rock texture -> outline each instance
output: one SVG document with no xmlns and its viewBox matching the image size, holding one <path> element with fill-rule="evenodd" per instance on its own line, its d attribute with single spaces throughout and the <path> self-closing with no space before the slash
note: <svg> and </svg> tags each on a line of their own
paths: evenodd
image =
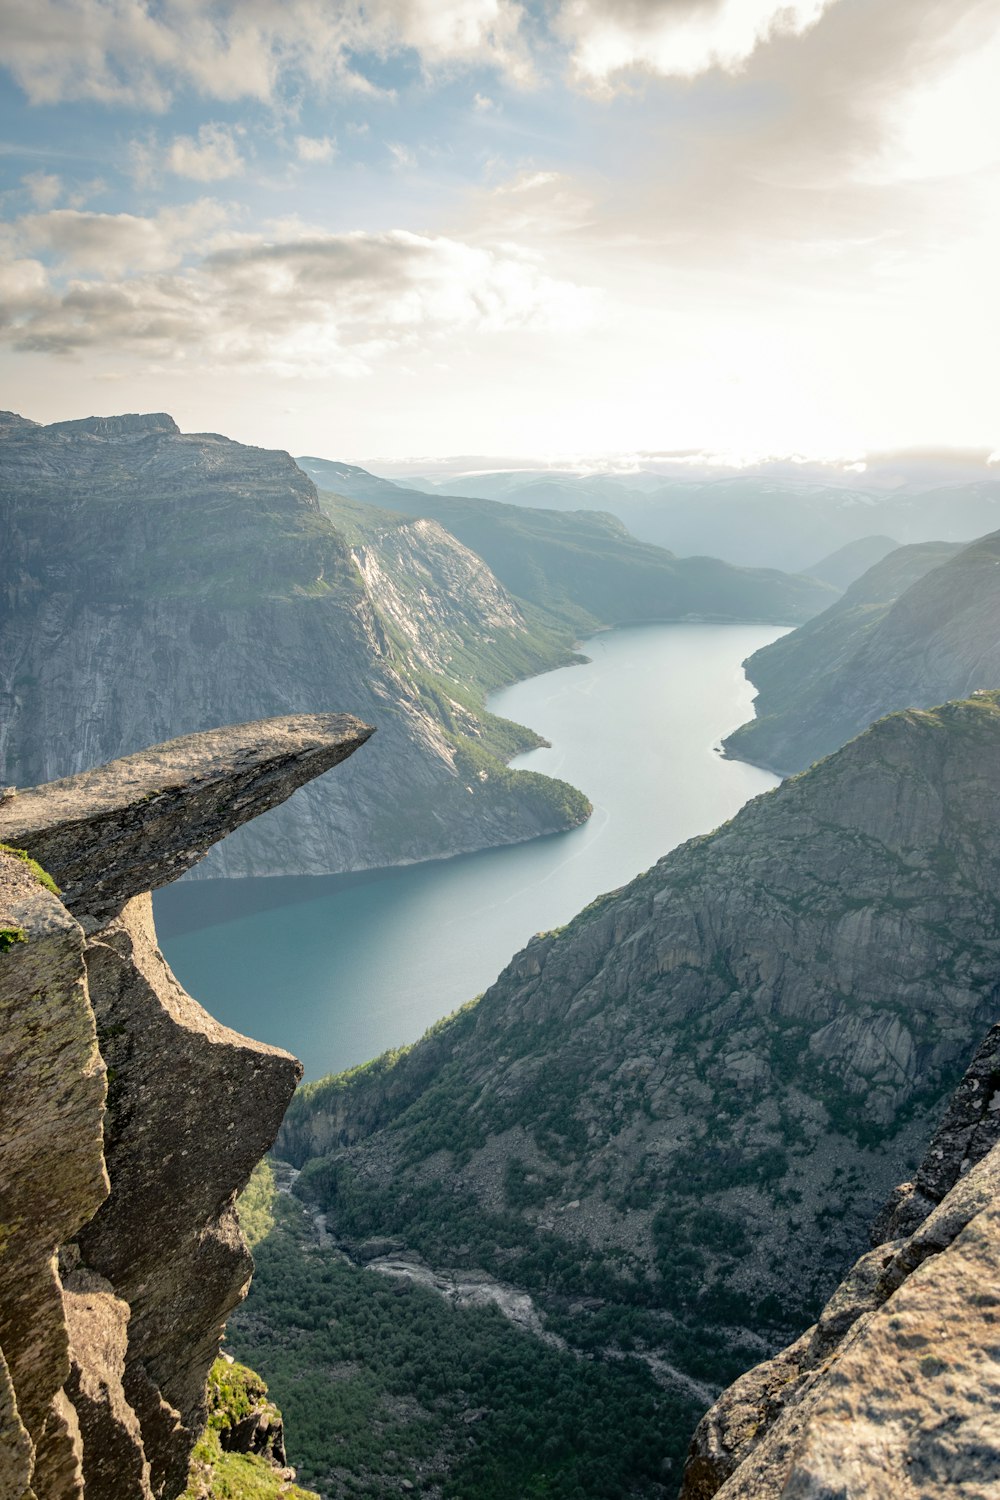
<svg viewBox="0 0 1000 1500">
<path fill-rule="evenodd" d="M 996 686 L 1000 679 L 1000 532 L 960 549 L 945 543 L 928 543 L 895 551 L 858 580 L 837 604 L 799 630 L 754 654 L 744 665 L 757 690 L 756 718 L 725 740 L 726 753 L 789 774 L 836 749 L 885 713 L 910 707 L 924 707 Z"/>
<path fill-rule="evenodd" d="M 130 898 L 168 883 L 187 871 L 222 837 L 285 800 L 299 787 L 351 756 L 374 732 L 351 715 L 291 715 L 264 726 L 258 721 L 179 738 L 75 776 L 27 790 L 0 804 L 0 841 L 19 847 L 26 846 L 60 886 L 64 903 L 86 926 L 103 925 Z"/>
<path fill-rule="evenodd" d="M 334 784 L 310 787 L 289 806 L 265 816 L 210 855 L 198 872 L 231 875 L 336 872 L 454 854 L 549 833 L 583 821 L 590 806 L 580 793 L 547 777 L 507 770 L 506 757 L 538 741 L 529 731 L 491 719 L 482 706 L 486 689 L 573 658 L 569 632 L 533 624 L 481 561 L 440 529 L 399 523 L 359 535 L 354 550 L 319 507 L 314 486 L 286 454 L 244 446 L 213 434 L 181 434 L 170 417 L 154 414 L 37 426 L 22 420 L 0 427 L 0 784 L 27 785 L 69 775 L 156 741 L 233 722 L 347 702 L 381 729 L 360 775 L 348 764 Z"/>
<path fill-rule="evenodd" d="M 872 1233 L 877 1247 L 862 1257 L 828 1303 L 815 1327 L 775 1359 L 750 1371 L 727 1391 L 698 1424 L 684 1478 L 680 1500 L 776 1500 L 780 1497 L 808 1497 L 812 1500 L 880 1500 L 888 1494 L 906 1500 L 988 1496 L 994 1492 L 1000 1467 L 1000 1378 L 996 1345 L 1000 1290 L 1000 1027 L 993 1027 L 953 1097 L 916 1176 L 895 1193 Z"/>
<path fill-rule="evenodd" d="M 679 848 L 628 886 L 596 901 L 563 930 L 533 939 L 483 998 L 402 1057 L 303 1090 L 284 1124 L 278 1150 L 303 1169 L 300 1185 L 323 1201 L 331 1231 L 352 1244 L 375 1232 L 396 1236 L 437 1268 L 477 1264 L 544 1297 L 598 1298 L 605 1307 L 646 1309 L 646 1345 L 692 1377 L 709 1381 L 782 1345 L 813 1318 L 864 1244 L 867 1222 L 923 1145 L 977 1038 L 995 1018 L 1000 927 L 995 895 L 1000 877 L 1000 694 L 892 716 L 807 773 L 753 802 L 719 831 Z"/>
<path fill-rule="evenodd" d="M 179 740 L 90 773 L 5 799 L 0 808 L 0 1072 L 5 1080 L 0 1125 L 0 1495 L 26 1500 L 168 1500 L 186 1487 L 190 1450 L 205 1421 L 205 1384 L 227 1314 L 244 1295 L 253 1267 L 234 1212 L 235 1196 L 270 1145 L 302 1069 L 293 1057 L 220 1027 L 177 985 L 156 945 L 148 890 L 178 876 L 217 839 L 355 751 L 372 731 L 349 716 L 322 715 L 260 722 Z M 29 856 L 46 858 L 65 885 L 63 901 L 42 883 L 30 862 L 5 847 L 12 838 Z"/>
</svg>

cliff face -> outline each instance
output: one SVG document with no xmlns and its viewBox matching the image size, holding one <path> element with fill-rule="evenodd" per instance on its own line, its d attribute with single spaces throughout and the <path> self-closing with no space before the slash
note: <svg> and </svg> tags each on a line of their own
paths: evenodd
<svg viewBox="0 0 1000 1500">
<path fill-rule="evenodd" d="M 36 426 L 19 420 L 0 430 L 0 780 L 24 785 L 72 773 L 160 738 L 207 729 L 219 722 L 312 709 L 318 704 L 348 700 L 382 727 L 362 777 L 348 767 L 336 786 L 315 788 L 230 841 L 205 864 L 204 873 L 236 875 L 333 872 L 435 857 L 516 841 L 574 825 L 590 811 L 585 798 L 559 781 L 506 769 L 503 757 L 534 742 L 530 733 L 493 720 L 482 710 L 481 689 L 569 659 L 566 638 L 534 629 L 478 558 L 437 528 L 410 526 L 353 552 L 320 509 L 312 483 L 285 454 L 246 447 L 214 435 L 181 435 L 169 417 L 152 415 Z M 412 619 L 400 613 L 399 575 L 421 581 L 424 608 Z M 480 615 L 488 622 L 481 646 L 471 624 Z"/>
<path fill-rule="evenodd" d="M 651 1310 L 647 1342 L 687 1373 L 714 1380 L 737 1344 L 751 1360 L 802 1327 L 855 1256 L 869 1218 L 920 1146 L 977 1038 L 995 1017 L 1000 863 L 1000 694 L 932 711 L 893 715 L 805 775 L 758 799 L 714 834 L 681 847 L 622 890 L 601 898 L 561 931 L 536 937 L 481 1000 L 400 1059 L 304 1090 L 283 1128 L 278 1150 L 306 1168 L 302 1182 L 329 1208 L 329 1225 L 346 1242 L 377 1232 L 396 1236 L 438 1266 L 477 1264 L 538 1292 L 588 1298 Z"/>
<path fill-rule="evenodd" d="M 764 620 L 795 623 L 809 618 L 830 603 L 834 590 L 818 580 L 770 569 L 741 568 L 711 556 L 683 557 L 632 536 L 614 515 L 590 510 L 563 511 L 538 509 L 491 500 L 407 490 L 348 465 L 303 457 L 301 464 L 321 489 L 320 505 L 336 507 L 341 494 L 410 516 L 433 519 L 483 559 L 510 592 L 582 630 L 602 624 L 698 617 L 729 620 Z"/>
<path fill-rule="evenodd" d="M 996 1422 L 1000 1391 L 996 1354 L 996 1322 L 1000 1291 L 1000 1026 L 986 1036 L 951 1102 L 913 1181 L 899 1187 L 872 1229 L 873 1250 L 863 1255 L 825 1307 L 817 1324 L 776 1358 L 748 1372 L 706 1414 L 694 1435 L 681 1500 L 776 1500 L 782 1496 L 834 1500 L 848 1493 L 854 1500 L 936 1500 L 947 1496 L 988 1494 L 995 1484 L 1000 1453 Z"/>
<path fill-rule="evenodd" d="M 0 1073 L 5 1081 L 0 1127 L 0 1494 L 23 1500 L 169 1500 L 185 1487 L 191 1448 L 205 1421 L 205 1384 L 226 1316 L 246 1292 L 252 1264 L 234 1212 L 234 1197 L 272 1141 L 302 1069 L 294 1058 L 220 1027 L 178 986 L 156 945 L 148 891 L 182 873 L 225 833 L 284 800 L 296 787 L 349 757 L 372 732 L 357 719 L 329 714 L 252 723 L 178 741 L 0 802 Z M 63 898 L 57 895 L 11 847 L 43 859 Z"/>
<path fill-rule="evenodd" d="M 755 719 L 726 739 L 727 753 L 789 774 L 834 750 L 883 714 L 910 706 L 923 707 L 995 686 L 1000 679 L 1000 532 L 962 548 L 939 542 L 900 549 L 868 572 L 826 613 L 750 658 L 744 665 L 758 692 Z"/>
</svg>

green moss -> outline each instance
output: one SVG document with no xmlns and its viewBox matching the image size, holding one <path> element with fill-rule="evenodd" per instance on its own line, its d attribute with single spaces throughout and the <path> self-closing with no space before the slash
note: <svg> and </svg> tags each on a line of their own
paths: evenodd
<svg viewBox="0 0 1000 1500">
<path fill-rule="evenodd" d="M 36 880 L 48 891 L 57 896 L 61 894 L 60 889 L 52 878 L 37 861 L 32 858 L 27 851 L 0 842 L 0 851 L 21 860 L 27 867 Z"/>
<path fill-rule="evenodd" d="M 6 952 L 17 943 L 27 943 L 27 936 L 23 928 L 18 927 L 14 928 L 0 928 L 0 953 Z"/>
<path fill-rule="evenodd" d="M 289 1484 L 279 1469 L 262 1456 L 225 1451 L 223 1444 L 224 1434 L 261 1407 L 270 1407 L 276 1420 L 280 1415 L 268 1400 L 267 1386 L 257 1373 L 241 1364 L 220 1358 L 213 1363 L 208 1382 L 208 1424 L 192 1455 L 188 1486 L 180 1500 L 294 1500 L 318 1500 L 314 1493 Z"/>
</svg>

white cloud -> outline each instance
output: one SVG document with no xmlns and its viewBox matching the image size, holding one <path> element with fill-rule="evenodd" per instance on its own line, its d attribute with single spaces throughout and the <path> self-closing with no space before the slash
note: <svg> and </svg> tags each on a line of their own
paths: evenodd
<svg viewBox="0 0 1000 1500">
<path fill-rule="evenodd" d="M 299 135 L 295 139 L 296 154 L 301 161 L 309 163 L 325 163 L 331 161 L 336 153 L 336 143 L 333 138 L 326 136 L 317 138 Z"/>
<path fill-rule="evenodd" d="M 520 330 L 546 331 L 584 327 L 594 315 L 593 296 L 586 289 L 548 277 L 532 261 L 507 249 L 490 249 L 451 239 L 394 231 L 377 234 L 311 235 L 272 244 L 247 236 L 187 267 L 168 269 L 197 236 L 190 221 L 186 241 L 180 228 L 126 216 L 52 214 L 25 219 L 18 228 L 23 244 L 57 249 L 69 266 L 90 265 L 107 256 L 116 265 L 148 265 L 148 273 L 59 283 L 40 274 L 37 260 L 23 259 L 8 267 L 9 290 L 0 308 L 0 323 L 15 348 L 53 353 L 111 350 L 163 361 L 226 365 L 296 376 L 365 371 L 384 352 L 410 346 L 424 351 L 429 341 Z"/>
<path fill-rule="evenodd" d="M 417 159 L 415 154 L 410 148 L 399 142 L 387 142 L 387 147 L 392 159 L 394 171 L 409 171 L 415 169 L 417 165 Z"/>
<path fill-rule="evenodd" d="M 236 136 L 243 132 L 215 123 L 206 123 L 199 128 L 197 137 L 177 136 L 167 149 L 164 158 L 167 169 L 176 175 L 203 182 L 215 181 L 243 174 L 245 163 L 238 148 Z"/>
<path fill-rule="evenodd" d="M 26 216 L 12 225 L 11 240 L 24 251 L 51 255 L 61 272 L 97 271 L 110 278 L 134 272 L 158 272 L 178 266 L 195 246 L 210 244 L 228 222 L 228 211 L 214 200 L 206 199 L 180 208 L 165 208 L 152 218 L 123 213 L 111 214 L 62 209 Z"/>
<path fill-rule="evenodd" d="M 778 35 L 801 35 L 816 24 L 835 0 L 612 0 L 564 0 L 555 21 L 556 28 L 572 50 L 572 60 L 577 76 L 584 84 L 606 90 L 622 75 L 637 70 L 668 77 L 692 78 L 717 67 L 731 73 L 739 70 L 757 49 Z"/>
<path fill-rule="evenodd" d="M 963 176 L 1000 164 L 1000 90 L 996 84 L 1000 73 L 1000 15 L 996 15 L 994 35 L 979 38 L 969 50 L 954 48 L 929 75 L 914 81 L 888 108 L 885 144 L 866 175 L 873 181 L 912 181 Z M 960 46 L 964 36 L 960 27 L 954 42 Z"/>
<path fill-rule="evenodd" d="M 34 104 L 84 98 L 163 111 L 179 88 L 190 87 L 207 98 L 273 100 L 284 80 L 371 89 L 355 62 L 359 54 L 416 49 L 426 67 L 490 64 L 520 79 L 531 71 L 519 33 L 522 9 L 514 0 L 370 0 L 366 3 L 330 4 L 328 0 L 163 0 L 154 8 L 142 0 L 4 0 L 4 64 Z"/>
<path fill-rule="evenodd" d="M 57 175 L 39 171 L 24 176 L 21 180 L 22 185 L 28 192 L 34 205 L 41 210 L 51 208 L 63 194 L 63 186 L 61 178 Z"/>
</svg>

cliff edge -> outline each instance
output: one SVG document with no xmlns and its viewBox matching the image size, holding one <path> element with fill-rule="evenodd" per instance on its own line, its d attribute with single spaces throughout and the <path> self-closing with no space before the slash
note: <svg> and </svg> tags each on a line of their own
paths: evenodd
<svg viewBox="0 0 1000 1500">
<path fill-rule="evenodd" d="M 181 875 L 219 839 L 352 754 L 373 731 L 345 715 L 302 715 L 250 723 L 179 739 L 75 777 L 0 799 L 0 1074 L 6 1079 L 0 1117 L 0 1500 L 149 1500 L 173 1500 L 186 1486 L 191 1450 L 205 1423 L 206 1384 L 227 1315 L 245 1293 L 253 1266 L 234 1211 L 235 1196 L 272 1142 L 302 1069 L 294 1057 L 219 1026 L 176 982 L 157 947 L 149 891 Z"/>
</svg>

